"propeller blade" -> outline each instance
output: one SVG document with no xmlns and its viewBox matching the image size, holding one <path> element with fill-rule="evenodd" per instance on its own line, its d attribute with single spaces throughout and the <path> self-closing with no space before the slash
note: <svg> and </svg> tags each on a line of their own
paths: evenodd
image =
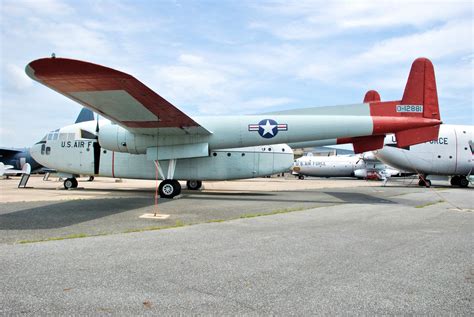
<svg viewBox="0 0 474 317">
<path fill-rule="evenodd" d="M 96 140 L 98 140 L 93 143 L 94 166 L 94 174 L 99 174 L 100 162 L 101 147 L 99 143 L 99 116 L 97 113 L 96 128 Z"/>
</svg>

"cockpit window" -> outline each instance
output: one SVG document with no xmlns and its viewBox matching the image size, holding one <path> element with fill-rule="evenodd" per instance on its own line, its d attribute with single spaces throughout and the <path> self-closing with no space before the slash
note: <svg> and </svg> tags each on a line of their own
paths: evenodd
<svg viewBox="0 0 474 317">
<path fill-rule="evenodd" d="M 95 139 L 97 138 L 96 135 L 88 131 L 80 129 L 82 130 L 80 130 L 81 132 L 81 138 L 88 139 Z"/>
</svg>

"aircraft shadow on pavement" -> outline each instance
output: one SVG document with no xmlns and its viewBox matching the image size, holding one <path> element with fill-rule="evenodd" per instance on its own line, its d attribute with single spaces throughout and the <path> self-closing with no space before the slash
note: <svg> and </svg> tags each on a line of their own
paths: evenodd
<svg viewBox="0 0 474 317">
<path fill-rule="evenodd" d="M 76 200 L 44 205 L 2 214 L 0 216 L 0 230 L 18 230 L 49 229 L 60 228 L 105 217 L 133 210 L 154 205 L 153 199 L 149 198 L 134 198 L 99 199 L 83 200 Z M 167 199 L 160 202 L 166 203 Z"/>
<path fill-rule="evenodd" d="M 313 196 L 310 191 L 294 192 L 289 191 L 283 192 L 261 193 L 228 193 L 187 191 L 185 195 L 181 199 L 204 200 L 229 201 L 241 201 L 246 202 L 250 201 L 263 202 L 277 202 L 300 203 L 338 203 L 359 204 L 373 203 L 382 204 L 396 204 L 396 202 L 386 199 L 362 193 L 350 192 L 334 192 L 316 191 Z M 333 200 L 326 196 L 331 196 L 337 199 Z M 301 199 L 297 199 L 300 194 Z"/>
</svg>

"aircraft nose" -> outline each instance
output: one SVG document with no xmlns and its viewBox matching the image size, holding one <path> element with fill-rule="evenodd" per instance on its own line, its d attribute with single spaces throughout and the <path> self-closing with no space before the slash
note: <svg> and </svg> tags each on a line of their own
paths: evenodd
<svg viewBox="0 0 474 317">
<path fill-rule="evenodd" d="M 31 156 L 34 160 L 39 161 L 39 157 L 41 148 L 41 144 L 36 144 L 32 146 L 29 151 Z"/>
</svg>

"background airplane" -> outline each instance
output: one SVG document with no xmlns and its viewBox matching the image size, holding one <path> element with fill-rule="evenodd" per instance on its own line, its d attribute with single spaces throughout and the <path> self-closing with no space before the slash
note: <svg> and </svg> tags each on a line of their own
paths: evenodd
<svg viewBox="0 0 474 317">
<path fill-rule="evenodd" d="M 384 164 L 374 157 L 371 151 L 363 154 L 355 156 L 354 155 L 328 156 L 315 156 L 310 153 L 307 155 L 295 160 L 292 168 L 293 174 L 298 176 L 299 179 L 304 179 L 305 176 L 322 177 L 354 177 L 362 179 L 375 179 L 382 180 L 388 177 L 401 175 L 401 171 L 392 168 Z"/>
<path fill-rule="evenodd" d="M 181 187 L 177 179 L 196 180 L 212 179 L 217 180 L 253 177 L 283 172 L 291 166 L 292 160 L 286 161 L 292 154 L 290 148 L 281 143 L 299 142 L 333 138 L 353 138 L 356 153 L 382 148 L 385 134 L 396 133 L 398 146 L 402 147 L 437 139 L 440 120 L 433 66 L 429 60 L 420 57 L 413 63 L 402 99 L 388 102 L 368 102 L 356 105 L 291 110 L 292 114 L 204 117 L 191 118 L 130 75 L 102 66 L 80 61 L 53 57 L 34 61 L 27 65 L 26 72 L 30 77 L 110 119 L 114 124 L 97 121 L 94 130 L 90 124 L 78 124 L 55 130 L 32 148 L 32 156 L 40 162 L 70 175 L 63 184 L 67 188 L 78 186 L 74 175 L 82 174 L 151 179 L 163 179 L 159 188 L 160 197 L 173 197 L 181 192 Z M 231 148 L 238 148 L 233 156 Z M 247 148 L 257 146 L 260 150 Z"/>
<path fill-rule="evenodd" d="M 451 185 L 455 186 L 468 187 L 469 183 L 469 177 L 472 173 L 474 168 L 474 153 L 473 136 L 474 130 L 473 126 L 451 125 L 441 124 L 439 137 L 437 140 L 410 146 L 404 149 L 395 148 L 396 141 L 394 136 L 387 137 L 386 145 L 380 150 L 374 152 L 376 157 L 388 164 L 397 168 L 413 172 L 420 175 L 419 186 L 431 186 L 430 176 L 438 175 L 445 176 L 450 176 Z"/>
<path fill-rule="evenodd" d="M 44 167 L 31 157 L 29 150 L 29 148 L 10 148 L 0 147 L 0 161 L 4 166 L 6 168 L 11 167 L 8 169 L 22 170 L 23 166 L 27 163 L 31 166 L 31 172 L 36 172 L 40 170 L 40 169 Z"/>
</svg>

